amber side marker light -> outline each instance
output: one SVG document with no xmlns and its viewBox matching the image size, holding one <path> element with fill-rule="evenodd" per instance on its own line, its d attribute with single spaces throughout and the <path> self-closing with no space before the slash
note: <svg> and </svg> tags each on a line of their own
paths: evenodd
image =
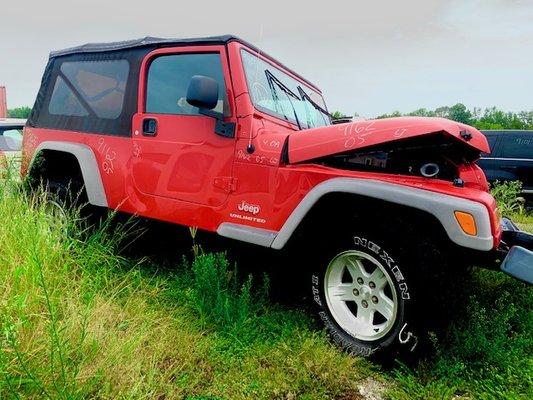
<svg viewBox="0 0 533 400">
<path fill-rule="evenodd" d="M 476 223 L 474 217 L 470 214 L 465 212 L 459 211 L 454 211 L 455 217 L 460 226 L 465 233 L 472 236 L 477 236 L 477 228 Z"/>
</svg>

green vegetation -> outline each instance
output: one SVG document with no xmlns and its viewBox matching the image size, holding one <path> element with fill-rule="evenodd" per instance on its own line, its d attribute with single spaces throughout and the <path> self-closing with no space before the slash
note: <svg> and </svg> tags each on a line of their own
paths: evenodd
<svg viewBox="0 0 533 400">
<path fill-rule="evenodd" d="M 499 210 L 503 216 L 510 217 L 522 216 L 526 214 L 525 205 L 525 199 L 521 198 L 520 194 L 522 190 L 522 184 L 520 181 L 496 182 L 491 187 L 491 192 L 497 202 Z"/>
<path fill-rule="evenodd" d="M 484 109 L 476 108 L 469 110 L 464 104 L 458 103 L 452 106 L 447 106 L 439 107 L 434 110 L 429 110 L 425 108 L 421 108 L 407 113 L 402 113 L 398 110 L 388 114 L 383 114 L 376 117 L 378 119 L 405 116 L 438 117 L 446 118 L 473 126 L 481 130 L 500 130 L 504 129 L 525 130 L 533 130 L 533 111 L 510 112 L 506 112 L 493 107 Z M 341 118 L 344 114 L 338 110 L 332 113 L 334 119 Z"/>
<path fill-rule="evenodd" d="M 531 232 L 533 232 L 533 214 L 527 210 L 524 198 L 520 196 L 522 188 L 522 183 L 518 181 L 511 181 L 509 182 L 495 182 L 491 188 L 491 193 L 495 198 L 502 216 L 510 218 L 511 220 L 519 225 L 521 229 Z"/>
<path fill-rule="evenodd" d="M 8 112 L 8 117 L 11 118 L 16 118 L 27 119 L 29 116 L 31 112 L 31 108 L 26 106 L 22 106 L 24 107 L 18 107 L 13 109 L 9 109 Z"/>
<path fill-rule="evenodd" d="M 397 384 L 389 394 L 395 399 L 448 399 L 458 395 L 466 398 L 503 399 L 531 398 L 533 391 L 533 361 L 532 357 L 533 343 L 533 314 L 530 309 L 533 299 L 533 292 L 531 288 L 498 272 L 476 269 L 469 284 L 470 294 L 464 296 L 464 309 L 460 310 L 460 315 L 443 334 L 433 339 L 436 352 L 435 357 L 423 361 L 414 371 L 405 367 L 397 370 L 396 374 Z"/>
<path fill-rule="evenodd" d="M 404 367 L 396 371 L 397 384 L 391 391 L 390 396 L 394 399 L 445 399 L 460 395 L 485 399 L 525 399 L 533 397 L 533 313 L 531 307 L 533 303 L 533 289 L 499 272 L 475 268 L 469 286 L 469 293 L 458 293 L 464 306 L 458 313 L 458 318 L 450 324 L 446 331 L 434 336 L 435 356 L 423 361 L 414 371 Z M 503 215 L 518 223 L 524 229 L 533 233 L 533 215 L 527 212 L 519 196 L 521 189 L 521 182 L 494 183 L 491 190 Z"/>
<path fill-rule="evenodd" d="M 398 364 L 391 370 L 384 370 L 364 360 L 344 354 L 332 346 L 305 310 L 268 303 L 268 278 L 241 276 L 224 254 L 204 253 L 199 245 L 177 265 L 161 267 L 148 259 L 125 258 L 122 246 L 140 233 L 134 224 L 119 225 L 109 220 L 96 229 L 88 230 L 74 211 L 66 224 L 51 220 L 35 196 L 28 197 L 17 183 L 9 180 L 0 183 L 0 371 L 0 399 L 33 398 L 66 399 L 98 398 L 271 399 L 361 399 L 359 385 L 389 389 L 383 396 L 395 399 L 472 398 L 530 398 L 533 393 L 533 339 L 532 289 L 498 272 L 475 270 L 468 293 L 458 293 L 464 300 L 464 308 L 457 310 L 457 319 L 444 331 L 433 334 L 434 353 L 414 368 Z M 524 212 L 524 221 L 533 222 L 533 218 Z"/>
<path fill-rule="evenodd" d="M 486 130 L 513 129 L 518 130 L 529 130 L 533 129 L 533 111 L 522 111 L 517 113 L 511 112 L 506 112 L 493 107 L 482 110 L 478 108 L 470 110 L 460 102 L 450 107 L 445 106 L 430 110 L 423 108 L 404 114 L 397 111 L 390 114 L 384 114 L 377 117 L 380 118 L 408 116 L 441 117 L 471 125 L 479 129 Z"/>
<path fill-rule="evenodd" d="M 236 399 L 259 398 L 336 398 L 357 393 L 357 385 L 362 379 L 375 374 L 369 363 L 337 351 L 303 311 L 268 304 L 265 300 L 265 283 L 255 286 L 247 279 L 244 284 L 222 254 L 199 254 L 190 262 L 186 260 L 172 269 L 159 269 L 147 260 L 131 260 L 119 255 L 124 236 L 131 235 L 131 229 L 107 224 L 91 232 L 83 228 L 83 222 L 71 222 L 67 228 L 50 220 L 42 207 L 22 193 L 17 185 L 3 182 L 0 186 L 0 361 L 0 398 L 60 398 L 65 399 L 88 398 L 219 398 Z"/>
</svg>

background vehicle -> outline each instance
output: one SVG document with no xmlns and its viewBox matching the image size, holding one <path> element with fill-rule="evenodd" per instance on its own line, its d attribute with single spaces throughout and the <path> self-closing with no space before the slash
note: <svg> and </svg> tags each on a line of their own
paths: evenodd
<svg viewBox="0 0 533 400">
<path fill-rule="evenodd" d="M 10 119 L 4 118 L 0 120 L 0 170 L 4 170 L 8 167 L 9 159 L 16 161 L 21 159 L 22 139 L 22 133 L 26 120 L 22 119 Z"/>
<path fill-rule="evenodd" d="M 478 164 L 484 171 L 487 178 L 490 182 L 497 181 L 509 181 L 518 180 L 522 182 L 524 195 L 529 202 L 533 202 L 533 131 L 508 130 L 494 131 L 483 131 L 483 134 L 487 137 L 491 150 L 490 154 L 484 153 L 478 163 Z"/>
<path fill-rule="evenodd" d="M 287 265 L 310 282 L 310 290 L 319 315 L 335 342 L 351 352 L 367 356 L 382 350 L 414 349 L 428 321 L 441 315 L 433 309 L 422 311 L 445 279 L 458 280 L 453 268 L 466 259 L 496 257 L 497 248 L 504 252 L 513 241 L 500 248 L 502 233 L 498 213 L 482 171 L 474 164 L 480 153 L 490 151 L 485 137 L 474 127 L 439 118 L 390 118 L 332 125 L 321 92 L 316 86 L 250 44 L 232 35 L 197 39 L 148 39 L 106 44 L 91 44 L 52 53 L 24 137 L 23 173 L 34 186 L 44 182 L 59 195 L 68 189 L 85 191 L 89 204 L 210 231 L 225 237 L 287 252 Z M 515 258 L 506 257 L 507 264 L 516 265 Z M 518 246 L 520 258 L 528 251 Z"/>
</svg>

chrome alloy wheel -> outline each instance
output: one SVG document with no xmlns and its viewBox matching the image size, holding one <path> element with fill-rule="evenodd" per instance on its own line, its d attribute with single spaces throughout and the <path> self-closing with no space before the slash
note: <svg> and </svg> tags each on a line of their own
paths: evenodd
<svg viewBox="0 0 533 400">
<path fill-rule="evenodd" d="M 398 309 L 398 303 L 396 290 L 390 275 L 381 263 L 370 255 L 360 251 L 352 250 L 340 253 L 334 257 L 327 267 L 324 280 L 324 292 L 328 307 L 334 319 L 343 330 L 355 338 L 364 341 L 375 341 L 386 335 L 394 325 Z"/>
</svg>

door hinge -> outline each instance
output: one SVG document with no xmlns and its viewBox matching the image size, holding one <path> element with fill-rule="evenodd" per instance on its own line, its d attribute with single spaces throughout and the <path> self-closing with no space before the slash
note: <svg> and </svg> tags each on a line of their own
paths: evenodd
<svg viewBox="0 0 533 400">
<path fill-rule="evenodd" d="M 227 192 L 232 192 L 236 190 L 237 180 L 236 178 L 230 177 L 217 177 L 214 179 L 214 183 L 215 187 L 222 189 Z"/>
</svg>

